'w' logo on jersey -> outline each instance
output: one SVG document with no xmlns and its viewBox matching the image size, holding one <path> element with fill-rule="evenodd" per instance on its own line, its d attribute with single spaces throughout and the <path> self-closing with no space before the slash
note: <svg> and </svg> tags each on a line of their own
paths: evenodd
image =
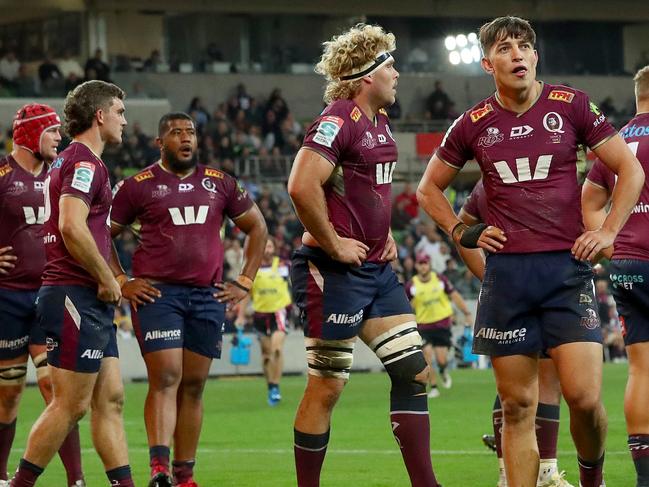
<svg viewBox="0 0 649 487">
<path fill-rule="evenodd" d="M 173 225 L 180 226 L 196 224 L 204 224 L 208 214 L 209 206 L 203 205 L 198 207 L 198 211 L 196 212 L 194 207 L 190 206 L 182 208 L 170 208 L 168 209 L 172 219 Z"/>
<path fill-rule="evenodd" d="M 538 158 L 535 170 L 532 176 L 529 158 L 525 157 L 516 159 L 516 163 L 518 178 L 513 173 L 506 161 L 501 161 L 494 163 L 494 165 L 503 182 L 508 184 L 533 180 L 542 180 L 548 177 L 550 167 L 552 159 L 552 155 L 542 155 Z"/>
<path fill-rule="evenodd" d="M 396 166 L 396 160 L 395 162 L 379 163 L 376 164 L 376 184 L 386 184 L 392 182 L 393 173 Z"/>
<path fill-rule="evenodd" d="M 38 207 L 38 214 L 36 215 L 35 209 L 31 207 L 23 207 L 23 212 L 25 217 L 26 223 L 30 225 L 37 224 L 43 224 L 45 221 L 45 207 Z"/>
</svg>

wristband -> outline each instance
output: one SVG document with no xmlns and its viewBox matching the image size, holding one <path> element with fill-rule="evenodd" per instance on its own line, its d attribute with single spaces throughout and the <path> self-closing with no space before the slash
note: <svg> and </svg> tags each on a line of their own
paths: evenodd
<svg viewBox="0 0 649 487">
<path fill-rule="evenodd" d="M 488 228 L 488 225 L 484 223 L 478 223 L 480 224 L 473 225 L 464 230 L 462 234 L 460 239 L 460 243 L 463 247 L 470 248 L 478 248 L 478 241 L 480 237 L 484 230 Z"/>
<path fill-rule="evenodd" d="M 252 288 L 253 284 L 253 279 L 252 279 L 245 275 L 241 274 L 236 278 L 236 282 L 248 290 L 248 291 Z"/>
<path fill-rule="evenodd" d="M 247 288 L 238 282 L 236 281 L 231 281 L 230 283 L 235 286 L 244 291 L 247 293 L 251 292 L 250 291 L 250 288 Z"/>
<path fill-rule="evenodd" d="M 126 274 L 124 273 L 122 274 L 117 275 L 119 276 L 115 276 L 115 279 L 118 283 L 120 287 L 120 288 L 124 286 L 124 284 L 130 280 Z"/>
<path fill-rule="evenodd" d="M 452 229 L 450 233 L 452 239 L 456 241 L 457 241 L 456 236 L 457 233 L 460 232 L 460 238 L 464 232 L 467 228 L 469 228 L 466 224 L 462 222 L 458 222 Z"/>
</svg>

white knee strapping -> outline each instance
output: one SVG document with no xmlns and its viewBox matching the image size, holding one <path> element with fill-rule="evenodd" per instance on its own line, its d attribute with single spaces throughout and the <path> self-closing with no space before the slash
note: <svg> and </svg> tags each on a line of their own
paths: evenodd
<svg viewBox="0 0 649 487">
<path fill-rule="evenodd" d="M 308 363 L 308 373 L 315 376 L 336 378 L 346 380 L 349 378 L 349 374 L 353 361 L 354 341 L 344 340 L 329 340 L 310 338 L 305 338 L 307 365 Z"/>
<path fill-rule="evenodd" d="M 416 322 L 412 321 L 408 321 L 394 327 L 373 339 L 368 345 L 376 354 L 379 359 L 386 365 L 403 359 L 415 353 L 421 353 L 422 340 L 417 330 Z"/>
</svg>

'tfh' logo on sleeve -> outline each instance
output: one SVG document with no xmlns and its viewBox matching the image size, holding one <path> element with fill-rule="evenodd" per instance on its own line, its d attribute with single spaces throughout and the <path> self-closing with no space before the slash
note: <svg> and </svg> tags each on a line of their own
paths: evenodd
<svg viewBox="0 0 649 487">
<path fill-rule="evenodd" d="M 71 185 L 71 187 L 85 193 L 89 193 L 91 188 L 92 182 L 94 178 L 95 168 L 95 164 L 88 162 L 77 162 L 75 165 L 75 169 Z"/>
</svg>

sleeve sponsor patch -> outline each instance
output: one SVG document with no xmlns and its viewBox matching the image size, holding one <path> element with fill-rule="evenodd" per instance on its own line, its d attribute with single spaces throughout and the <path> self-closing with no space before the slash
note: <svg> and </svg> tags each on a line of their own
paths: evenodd
<svg viewBox="0 0 649 487">
<path fill-rule="evenodd" d="M 140 182 L 153 178 L 154 176 L 153 172 L 150 170 L 146 170 L 146 171 L 139 173 L 134 176 L 134 180 L 139 183 Z"/>
<path fill-rule="evenodd" d="M 488 114 L 493 111 L 494 111 L 493 106 L 489 103 L 488 103 L 484 106 L 470 112 L 470 117 L 473 123 L 475 123 Z"/>
<path fill-rule="evenodd" d="M 13 170 L 9 163 L 6 164 L 0 167 L 0 177 L 2 177 L 9 173 Z"/>
<path fill-rule="evenodd" d="M 354 107 L 354 108 L 350 114 L 350 117 L 354 122 L 358 122 L 360 120 L 361 116 L 362 115 L 360 110 L 358 107 Z"/>
<path fill-rule="evenodd" d="M 548 98 L 550 100 L 561 101 L 567 103 L 572 103 L 573 97 L 574 99 L 575 94 L 571 92 L 563 90 L 553 90 L 549 93 Z"/>
<path fill-rule="evenodd" d="M 314 142 L 327 147 L 331 148 L 331 147 L 345 121 L 341 118 L 336 116 L 325 116 L 321 119 L 316 132 L 317 132 L 313 139 Z"/>
<path fill-rule="evenodd" d="M 218 170 L 211 168 L 205 168 L 205 176 L 218 178 L 222 180 L 224 176 L 222 172 Z"/>
<path fill-rule="evenodd" d="M 75 165 L 74 175 L 72 180 L 71 187 L 85 193 L 89 193 L 90 191 L 96 168 L 95 164 L 88 162 L 77 162 Z"/>
</svg>

